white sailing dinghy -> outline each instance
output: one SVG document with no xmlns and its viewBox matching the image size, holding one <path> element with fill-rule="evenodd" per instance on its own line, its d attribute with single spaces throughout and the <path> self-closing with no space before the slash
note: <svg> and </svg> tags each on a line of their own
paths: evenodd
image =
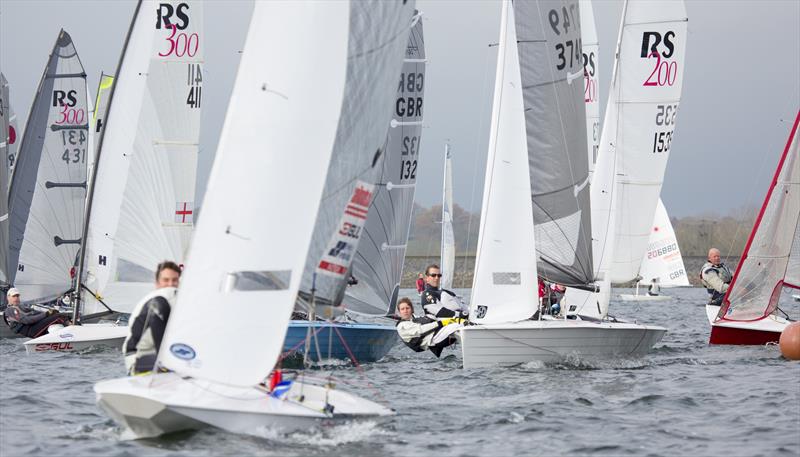
<svg viewBox="0 0 800 457">
<path fill-rule="evenodd" d="M 659 197 L 654 220 L 651 231 L 648 247 L 642 262 L 640 273 L 641 279 L 637 281 L 635 294 L 620 294 L 620 298 L 624 301 L 657 301 L 668 300 L 670 296 L 661 294 L 655 295 L 639 294 L 640 285 L 648 286 L 656 281 L 661 288 L 682 287 L 689 287 L 690 285 L 685 267 L 676 236 L 665 207 Z"/>
<path fill-rule="evenodd" d="M 721 307 L 706 305 L 707 314 L 711 325 L 710 344 L 735 344 L 739 345 L 762 344 L 778 342 L 781 332 L 791 322 L 778 315 L 780 297 L 784 288 L 800 289 L 800 139 L 798 135 L 799 111 L 765 199 Z"/>
<path fill-rule="evenodd" d="M 440 257 L 440 267 L 442 275 L 440 285 L 442 289 L 452 290 L 455 271 L 455 243 L 453 225 L 453 205 L 452 172 L 452 152 L 449 144 L 445 144 L 445 152 L 443 190 L 442 221 Z"/>
<path fill-rule="evenodd" d="M 565 298 L 568 313 L 603 319 L 607 317 L 612 283 L 628 283 L 639 277 L 642 260 L 645 256 L 669 154 L 682 87 L 688 21 L 683 1 L 625 1 L 623 10 L 610 91 L 591 191 L 592 213 L 592 232 L 596 277 L 600 282 L 600 293 L 569 289 Z"/>
<path fill-rule="evenodd" d="M 35 97 L 20 146 L 20 155 L 14 169 L 10 192 L 10 207 L 11 227 L 8 263 L 14 286 L 21 289 L 23 301 L 29 303 L 44 303 L 52 301 L 69 293 L 73 288 L 76 262 L 83 224 L 87 181 L 87 156 L 91 153 L 89 133 L 90 106 L 85 72 L 70 35 L 61 29 L 49 58 Z"/>
<path fill-rule="evenodd" d="M 80 325 L 67 326 L 25 343 L 28 352 L 73 351 L 93 346 L 120 347 L 127 333 L 127 325 L 114 323 L 80 324 L 81 317 L 110 309 L 119 313 L 130 313 L 137 302 L 153 289 L 156 265 L 167 258 L 183 265 L 193 228 L 194 194 L 202 94 L 202 59 L 205 42 L 202 1 L 159 2 L 146 0 L 137 4 L 111 91 L 105 91 L 109 96 L 104 126 L 101 130 L 90 184 L 78 266 L 79 292 L 76 296 L 74 320 Z"/>
<path fill-rule="evenodd" d="M 364 215 L 362 196 L 370 200 L 369 184 L 357 179 L 343 186 L 344 190 L 327 188 L 335 174 L 356 168 L 369 175 L 386 136 L 392 100 L 413 10 L 413 2 L 373 2 L 256 2 L 254 11 L 204 204 L 204 217 L 197 227 L 190 260 L 161 345 L 158 363 L 173 372 L 103 381 L 94 386 L 99 405 L 139 438 L 210 425 L 235 433 L 262 433 L 267 426 L 284 432 L 312 426 L 322 419 L 344 419 L 390 415 L 394 412 L 373 402 L 334 389 L 332 385 L 318 386 L 297 379 L 270 393 L 260 385 L 278 360 L 316 231 L 323 215 L 350 202 L 354 213 Z M 356 251 L 357 243 L 335 244 L 342 249 L 326 253 L 316 266 L 333 269 Z M 348 278 L 320 275 L 329 281 L 318 286 L 342 289 Z M 249 195 L 285 195 L 291 188 L 291 198 L 240 198 Z M 292 214 L 281 223 L 268 223 L 272 216 Z M 221 316 L 220 307 L 234 311 Z"/>
<path fill-rule="evenodd" d="M 589 197 L 586 122 L 577 1 L 527 2 L 503 2 L 503 9 L 490 143 L 470 318 L 476 324 L 460 330 L 464 368 L 558 359 L 573 354 L 583 357 L 637 356 L 646 353 L 665 333 L 665 328 L 574 316 L 570 319 L 550 317 L 531 319 L 538 310 L 537 274 L 552 282 L 589 289 L 594 288 Z M 515 224 L 508 224 L 509 213 L 515 215 Z"/>
</svg>

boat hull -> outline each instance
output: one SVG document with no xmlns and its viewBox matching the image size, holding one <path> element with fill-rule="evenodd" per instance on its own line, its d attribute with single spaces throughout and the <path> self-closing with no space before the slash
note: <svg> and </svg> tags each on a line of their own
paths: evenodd
<svg viewBox="0 0 800 457">
<path fill-rule="evenodd" d="M 111 323 L 100 323 L 96 324 L 84 324 L 79 326 L 51 327 L 47 334 L 25 342 L 24 346 L 29 354 L 49 352 L 74 352 L 99 347 L 112 347 L 121 349 L 128 332 L 128 326 Z"/>
<path fill-rule="evenodd" d="M 283 348 L 284 355 L 289 357 L 291 352 L 297 357 L 302 358 L 305 351 L 305 343 L 309 327 L 315 332 L 317 341 L 319 345 L 319 355 L 316 350 L 316 345 L 313 340 L 309 354 L 310 361 L 319 362 L 329 359 L 350 360 L 352 355 L 358 363 L 374 362 L 385 356 L 398 342 L 399 338 L 394 325 L 365 324 L 355 323 L 333 323 L 322 321 L 291 320 L 289 325 Z"/>
<path fill-rule="evenodd" d="M 153 375 L 129 377 L 99 382 L 94 387 L 98 405 L 127 430 L 131 438 L 151 438 L 179 431 L 199 429 L 212 426 L 234 433 L 262 436 L 267 430 L 285 433 L 307 429 L 325 422 L 391 416 L 395 412 L 378 404 L 337 390 L 306 383 L 294 382 L 285 396 L 281 398 L 271 397 L 264 388 L 227 386 L 190 378 L 183 378 L 174 373 L 160 373 Z M 326 401 L 333 406 L 333 413 L 324 412 Z"/>
<path fill-rule="evenodd" d="M 717 321 L 717 315 L 719 311 L 719 306 L 706 305 L 707 316 L 711 325 L 711 332 L 709 344 L 722 345 L 763 345 L 773 343 L 778 343 L 782 331 L 790 322 L 783 318 L 772 315 L 758 321 L 747 322 L 729 321 Z"/>
<path fill-rule="evenodd" d="M 663 301 L 667 300 L 671 298 L 670 296 L 662 295 L 651 296 L 649 295 L 622 294 L 621 294 L 619 296 L 622 301 Z"/>
<path fill-rule="evenodd" d="M 619 322 L 574 320 L 570 319 L 555 319 L 502 324 L 467 326 L 460 331 L 464 368 L 477 368 L 496 365 L 513 365 L 533 361 L 557 361 L 569 356 L 576 356 L 589 359 L 623 357 L 637 357 L 645 354 L 662 339 L 667 330 L 662 327 Z"/>
</svg>

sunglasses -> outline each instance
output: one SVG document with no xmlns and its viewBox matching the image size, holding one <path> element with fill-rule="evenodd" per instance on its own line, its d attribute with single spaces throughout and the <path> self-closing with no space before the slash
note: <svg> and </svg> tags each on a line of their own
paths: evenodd
<svg viewBox="0 0 800 457">
<path fill-rule="evenodd" d="M 427 274 L 427 276 L 432 277 L 436 277 L 441 278 L 442 276 L 442 274 Z"/>
</svg>

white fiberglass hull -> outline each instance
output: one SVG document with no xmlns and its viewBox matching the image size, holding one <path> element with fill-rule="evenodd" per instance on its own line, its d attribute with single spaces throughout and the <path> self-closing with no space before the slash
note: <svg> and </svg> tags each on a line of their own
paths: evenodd
<svg viewBox="0 0 800 457">
<path fill-rule="evenodd" d="M 121 349 L 128 332 L 128 325 L 120 325 L 113 323 L 100 323 L 96 324 L 85 324 L 77 326 L 72 325 L 64 327 L 58 326 L 52 326 L 47 334 L 25 342 L 25 347 L 28 353 L 57 352 L 73 352 L 88 349 L 94 347 L 113 347 Z"/>
<path fill-rule="evenodd" d="M 670 296 L 663 295 L 649 296 L 651 295 L 621 294 L 619 296 L 622 301 L 662 301 L 667 300 L 671 298 Z"/>
<path fill-rule="evenodd" d="M 511 365 L 534 361 L 553 361 L 562 359 L 568 356 L 576 356 L 589 359 L 642 356 L 661 340 L 666 331 L 663 327 L 620 322 L 575 320 L 569 319 L 535 320 L 513 323 L 469 326 L 463 328 L 460 333 L 464 368 L 477 368 L 495 365 Z"/>
<path fill-rule="evenodd" d="M 223 385 L 201 380 L 181 377 L 174 373 L 160 373 L 153 375 L 129 377 L 99 382 L 94 387 L 98 405 L 136 438 L 154 437 L 174 432 L 213 426 L 230 432 L 263 436 L 265 430 L 287 433 L 319 425 L 321 421 L 333 421 L 395 415 L 394 411 L 378 404 L 341 391 L 307 383 L 294 382 L 288 392 L 281 399 L 270 396 L 263 387 L 239 387 Z M 329 405 L 333 406 L 333 413 L 325 413 L 326 398 Z"/>
</svg>

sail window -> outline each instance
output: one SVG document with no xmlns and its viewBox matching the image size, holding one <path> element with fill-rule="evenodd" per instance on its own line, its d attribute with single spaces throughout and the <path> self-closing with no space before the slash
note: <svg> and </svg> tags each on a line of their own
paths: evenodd
<svg viewBox="0 0 800 457">
<path fill-rule="evenodd" d="M 521 285 L 521 274 L 518 272 L 492 272 L 493 282 L 494 285 Z"/>
<path fill-rule="evenodd" d="M 239 291 L 260 291 L 283 290 L 288 289 L 291 278 L 291 270 L 280 270 L 276 271 L 244 271 L 228 273 L 225 280 L 224 289 L 225 292 Z"/>
</svg>

